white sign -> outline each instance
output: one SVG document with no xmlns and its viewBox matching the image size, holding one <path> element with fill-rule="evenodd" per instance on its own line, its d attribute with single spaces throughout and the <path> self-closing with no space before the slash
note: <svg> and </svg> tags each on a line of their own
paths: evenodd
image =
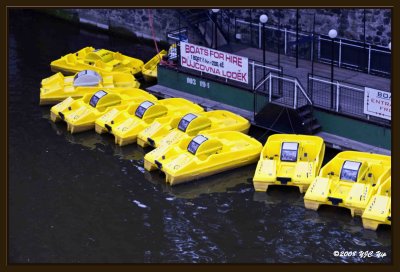
<svg viewBox="0 0 400 272">
<path fill-rule="evenodd" d="M 211 74 L 248 84 L 248 58 L 231 54 L 224 52 L 184 42 L 180 42 L 181 65 L 184 67 Z"/>
<path fill-rule="evenodd" d="M 391 120 L 391 94 L 390 92 L 386 92 L 371 88 L 365 87 L 364 100 L 364 113 L 366 114 L 375 116 L 390 120 Z"/>
</svg>

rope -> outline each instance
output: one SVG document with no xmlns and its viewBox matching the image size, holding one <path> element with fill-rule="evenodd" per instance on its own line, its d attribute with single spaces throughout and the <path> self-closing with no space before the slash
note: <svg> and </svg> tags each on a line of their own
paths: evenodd
<svg viewBox="0 0 400 272">
<path fill-rule="evenodd" d="M 285 108 L 287 113 L 290 124 L 293 134 L 295 134 L 295 132 L 293 128 L 291 120 L 290 115 L 287 108 Z"/>
<path fill-rule="evenodd" d="M 158 54 L 159 54 L 159 50 L 157 44 L 155 36 L 155 33 L 153 25 L 153 18 L 152 14 L 151 9 L 148 9 L 149 23 L 151 28 L 152 34 L 153 39 L 157 53 Z"/>
<path fill-rule="evenodd" d="M 266 132 L 256 139 L 259 141 L 261 141 L 259 140 L 267 134 L 267 133 L 271 131 L 275 124 L 282 114 L 284 110 L 284 108 L 282 108 L 282 109 L 278 116 L 270 127 L 270 128 L 266 130 Z"/>
</svg>

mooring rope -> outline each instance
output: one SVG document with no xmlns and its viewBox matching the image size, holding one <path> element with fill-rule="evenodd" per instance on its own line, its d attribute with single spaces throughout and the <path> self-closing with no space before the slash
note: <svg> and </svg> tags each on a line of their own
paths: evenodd
<svg viewBox="0 0 400 272">
<path fill-rule="evenodd" d="M 262 135 L 255 139 L 259 140 L 258 141 L 268 133 L 271 131 L 275 124 L 278 120 L 284 111 L 284 108 L 282 108 L 279 114 L 273 123 L 268 130 L 267 128 L 266 131 L 266 132 L 262 134 Z"/>
<path fill-rule="evenodd" d="M 153 18 L 152 14 L 151 9 L 148 9 L 149 22 L 152 33 L 152 35 L 155 46 L 157 53 L 158 54 L 159 54 L 159 50 L 157 44 L 155 36 L 155 33 L 153 23 Z"/>
</svg>

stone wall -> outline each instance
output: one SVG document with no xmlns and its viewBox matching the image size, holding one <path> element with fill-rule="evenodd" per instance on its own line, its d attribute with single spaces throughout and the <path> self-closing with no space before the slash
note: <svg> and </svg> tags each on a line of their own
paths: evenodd
<svg viewBox="0 0 400 272">
<path fill-rule="evenodd" d="M 378 45 L 387 46 L 391 39 L 391 9 L 299 9 L 299 29 L 305 31 L 312 32 L 313 28 L 314 15 L 315 13 L 315 33 L 327 35 L 330 29 L 335 28 L 338 32 L 338 38 L 343 38 L 364 41 L 364 10 L 365 12 L 365 24 L 366 42 Z M 281 26 L 294 30 L 296 29 L 296 9 L 265 9 L 238 9 L 236 10 L 231 10 L 231 15 L 258 23 L 260 15 L 264 13 L 268 15 L 269 19 L 267 24 L 277 25 L 279 16 L 281 19 Z"/>
<path fill-rule="evenodd" d="M 386 46 L 391 40 L 391 9 L 299 9 L 299 26 L 300 30 L 312 32 L 314 16 L 315 13 L 315 32 L 318 34 L 327 34 L 332 27 L 338 29 L 338 38 L 344 38 L 364 41 L 364 10 L 366 21 L 366 41 L 373 44 Z M 77 17 L 81 17 L 109 24 L 115 29 L 121 29 L 133 33 L 139 37 L 152 38 L 152 33 L 149 22 L 149 9 L 65 9 L 64 12 L 75 14 Z M 296 9 L 249 9 L 228 9 L 226 15 L 224 24 L 228 19 L 233 27 L 236 17 L 258 23 L 260 14 L 266 13 L 269 17 L 268 24 L 276 25 L 278 21 L 278 17 L 281 17 L 281 25 L 289 29 L 296 30 Z M 178 12 L 174 9 L 154 9 L 150 11 L 153 16 L 154 28 L 154 34 L 157 40 L 166 40 L 167 32 L 178 28 L 187 26 L 184 18 L 180 18 Z M 189 28 L 189 40 L 194 43 L 200 43 L 202 38 L 193 28 Z M 234 28 L 231 27 L 231 34 Z"/>
</svg>

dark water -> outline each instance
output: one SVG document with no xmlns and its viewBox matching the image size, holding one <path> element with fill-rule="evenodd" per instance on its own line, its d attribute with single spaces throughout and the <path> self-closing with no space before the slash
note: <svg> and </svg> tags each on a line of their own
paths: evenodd
<svg viewBox="0 0 400 272">
<path fill-rule="evenodd" d="M 30 11 L 11 10 L 9 20 L 9 67 L 8 71 L 9 165 L 9 261 L 21 263 L 80 263 L 207 262 L 260 263 L 291 262 L 301 263 L 328 262 L 391 262 L 391 229 L 385 228 L 374 231 L 363 230 L 360 217 L 352 218 L 348 210 L 324 206 L 317 212 L 306 210 L 303 206 L 302 196 L 293 188 L 272 188 L 266 193 L 255 193 L 251 181 L 255 165 L 246 167 L 173 188 L 166 186 L 160 174 L 149 174 L 143 170 L 143 156 L 146 151 L 134 145 L 121 148 L 114 145 L 112 136 L 99 136 L 93 132 L 71 135 L 67 133 L 65 125 L 49 122 L 49 107 L 38 106 L 40 80 L 51 75 L 49 63 L 60 56 L 88 45 L 116 50 L 146 60 L 155 53 L 154 47 L 82 29 L 69 23 Z M 333 257 L 334 250 L 363 251 L 381 251 L 387 254 L 386 258 Z M 335 153 L 329 150 L 327 160 Z"/>
</svg>

